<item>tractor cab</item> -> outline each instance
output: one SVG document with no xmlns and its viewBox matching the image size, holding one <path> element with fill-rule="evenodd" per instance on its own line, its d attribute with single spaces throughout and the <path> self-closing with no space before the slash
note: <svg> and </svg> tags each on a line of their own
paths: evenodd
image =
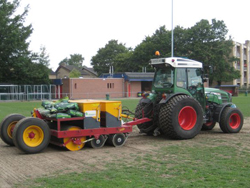
<svg viewBox="0 0 250 188">
<path fill-rule="evenodd" d="M 152 92 L 158 94 L 167 94 L 165 95 L 172 94 L 181 93 L 186 94 L 193 97 L 200 102 L 200 104 L 205 108 L 205 95 L 203 82 L 203 78 L 202 63 L 200 62 L 184 58 L 172 57 L 167 58 L 163 58 L 151 59 L 151 64 L 155 69 L 155 74 Z"/>
</svg>

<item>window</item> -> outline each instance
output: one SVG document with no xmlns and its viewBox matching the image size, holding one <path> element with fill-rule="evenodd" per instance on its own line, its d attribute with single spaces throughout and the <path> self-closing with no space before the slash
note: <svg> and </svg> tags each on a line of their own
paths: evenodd
<svg viewBox="0 0 250 188">
<path fill-rule="evenodd" d="M 107 83 L 107 88 L 109 89 L 114 88 L 114 83 Z"/>
<path fill-rule="evenodd" d="M 179 68 L 181 69 L 177 69 L 177 76 L 176 74 L 177 78 L 177 86 L 182 88 L 186 89 L 187 84 L 186 75 L 186 69 L 184 68 Z"/>
<path fill-rule="evenodd" d="M 154 86 L 157 88 L 171 88 L 173 86 L 174 74 L 174 70 L 170 67 L 166 67 L 162 68 L 159 68 L 161 69 L 157 70 L 154 80 Z"/>
</svg>

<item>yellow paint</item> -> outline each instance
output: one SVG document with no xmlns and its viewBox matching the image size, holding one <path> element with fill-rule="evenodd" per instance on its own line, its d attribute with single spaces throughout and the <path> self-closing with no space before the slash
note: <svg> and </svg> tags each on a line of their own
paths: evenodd
<svg viewBox="0 0 250 188">
<path fill-rule="evenodd" d="M 37 147 L 43 142 L 44 138 L 44 133 L 42 129 L 38 126 L 36 125 L 33 125 L 29 126 L 24 130 L 23 135 L 23 140 L 26 145 L 30 147 Z M 33 134 L 35 136 L 32 138 L 30 138 L 29 134 Z"/>
<path fill-rule="evenodd" d="M 100 102 L 101 106 L 101 111 L 103 112 L 107 112 L 115 117 L 121 117 L 122 107 L 122 105 L 120 101 L 102 101 Z"/>
<path fill-rule="evenodd" d="M 12 139 L 12 132 L 17 122 L 18 121 L 14 121 L 10 123 L 7 128 L 7 132 L 8 136 Z"/>
<path fill-rule="evenodd" d="M 73 151 L 77 151 L 83 148 L 85 144 L 86 143 L 82 143 L 86 140 L 86 137 L 80 137 L 81 143 L 81 145 L 74 144 L 72 141 L 72 139 L 76 139 L 75 138 L 67 137 L 68 138 L 64 138 L 63 141 L 64 144 L 67 143 L 65 146 L 68 150 Z M 74 126 L 72 127 L 71 127 L 67 130 L 70 131 L 75 130 L 79 130 L 82 128 Z M 71 140 L 69 143 L 68 140 L 71 139 Z"/>
<path fill-rule="evenodd" d="M 126 128 L 123 128 L 119 129 L 119 131 L 124 131 L 125 129 Z"/>
<path fill-rule="evenodd" d="M 89 111 L 96 110 L 97 114 L 97 117 L 94 117 L 94 118 L 99 120 L 101 110 L 103 112 L 107 112 L 115 117 L 119 118 L 121 121 L 121 117 L 122 107 L 121 101 L 117 101 L 101 100 L 93 100 L 85 99 L 83 100 L 69 100 L 69 102 L 74 102 L 78 103 L 78 105 L 80 109 L 80 111 L 84 113 L 84 112 Z"/>
<path fill-rule="evenodd" d="M 96 111 L 96 116 L 93 117 L 93 118 L 98 120 L 99 122 L 100 120 L 100 103 L 99 101 L 91 100 L 72 100 L 69 102 L 75 102 L 77 103 L 79 107 L 81 112 L 85 113 L 87 111 Z"/>
</svg>

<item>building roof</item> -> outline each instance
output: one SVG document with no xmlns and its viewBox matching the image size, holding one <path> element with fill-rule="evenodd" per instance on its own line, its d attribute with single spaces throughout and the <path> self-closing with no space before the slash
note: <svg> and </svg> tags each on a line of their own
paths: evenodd
<svg viewBox="0 0 250 188">
<path fill-rule="evenodd" d="M 154 76 L 154 72 L 123 72 L 121 73 L 115 73 L 111 76 L 109 73 L 105 73 L 101 74 L 100 78 L 111 78 L 109 77 L 116 78 L 123 78 L 128 81 L 153 81 Z"/>
<path fill-rule="evenodd" d="M 94 71 L 94 68 L 90 68 L 85 66 L 83 66 L 83 70 L 84 69 L 88 71 L 97 76 L 98 75 L 97 72 Z"/>
<path fill-rule="evenodd" d="M 84 71 L 90 72 L 90 73 L 95 75 L 96 76 L 98 75 L 97 72 L 95 72 L 93 68 L 89 68 L 85 66 L 84 66 L 81 68 L 79 68 L 73 65 L 69 65 L 63 66 L 65 65 L 60 65 L 55 72 L 59 72 L 57 71 L 61 68 L 63 68 L 69 71 L 70 72 L 74 69 L 78 70 L 81 74 L 82 75 L 89 75 Z"/>
<path fill-rule="evenodd" d="M 55 73 L 51 68 L 50 70 L 50 75 L 56 75 L 56 71 Z"/>
</svg>

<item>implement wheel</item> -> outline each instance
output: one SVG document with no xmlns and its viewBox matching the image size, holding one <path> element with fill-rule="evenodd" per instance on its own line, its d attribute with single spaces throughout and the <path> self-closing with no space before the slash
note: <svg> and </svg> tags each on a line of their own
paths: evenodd
<svg viewBox="0 0 250 188">
<path fill-rule="evenodd" d="M 144 117 L 146 117 L 150 118 L 152 115 L 153 106 L 152 103 L 139 103 L 136 108 L 135 111 L 135 118 L 140 119 Z M 154 130 L 156 127 L 155 125 L 154 127 L 152 123 L 153 121 L 150 122 L 146 122 L 141 124 L 138 124 L 137 126 L 139 129 L 141 133 L 145 133 L 149 135 L 152 135 Z"/>
<path fill-rule="evenodd" d="M 48 126 L 43 120 L 36 118 L 32 118 L 28 117 L 23 119 L 17 123 L 14 129 L 13 134 L 13 141 L 16 147 L 17 147 L 24 152 L 29 154 L 38 153 L 42 151 L 48 146 L 50 139 L 50 130 Z"/>
<path fill-rule="evenodd" d="M 98 139 L 94 139 L 89 142 L 91 143 L 89 143 L 92 148 L 99 148 L 103 147 L 106 141 L 106 138 L 102 135 L 100 135 Z"/>
<path fill-rule="evenodd" d="M 208 123 L 204 123 L 202 127 L 202 130 L 212 130 L 215 126 L 216 122 L 206 122 Z"/>
<path fill-rule="evenodd" d="M 202 127 L 203 119 L 203 111 L 201 106 L 198 101 L 191 97 L 186 95 L 178 95 L 169 100 L 168 103 L 163 105 L 160 110 L 159 117 L 159 126 L 164 134 L 168 137 L 170 138 L 177 139 L 190 139 L 196 136 L 200 131 Z"/>
<path fill-rule="evenodd" d="M 84 147 L 85 143 L 83 143 L 86 139 L 86 137 L 66 137 L 68 138 L 63 138 L 63 143 L 66 148 L 71 151 L 76 151 L 80 150 Z M 63 128 L 64 132 L 65 130 L 69 131 L 76 130 L 81 130 L 81 128 L 76 126 L 64 126 Z"/>
<path fill-rule="evenodd" d="M 225 133 L 238 133 L 241 129 L 243 125 L 244 119 L 242 114 L 240 110 L 236 108 L 226 107 L 223 111 L 221 117 L 219 125 L 220 125 L 221 130 Z"/>
<path fill-rule="evenodd" d="M 124 145 L 127 139 L 127 137 L 122 133 L 117 133 L 119 134 L 109 135 L 108 139 L 108 143 L 113 146 L 116 147 L 120 147 Z"/>
<path fill-rule="evenodd" d="M 3 141 L 7 144 L 11 146 L 15 146 L 14 145 L 12 137 L 13 132 L 14 128 L 18 121 L 19 121 L 24 118 L 25 118 L 25 116 L 18 114 L 10 114 L 4 118 L 0 124 L 0 136 Z"/>
</svg>

